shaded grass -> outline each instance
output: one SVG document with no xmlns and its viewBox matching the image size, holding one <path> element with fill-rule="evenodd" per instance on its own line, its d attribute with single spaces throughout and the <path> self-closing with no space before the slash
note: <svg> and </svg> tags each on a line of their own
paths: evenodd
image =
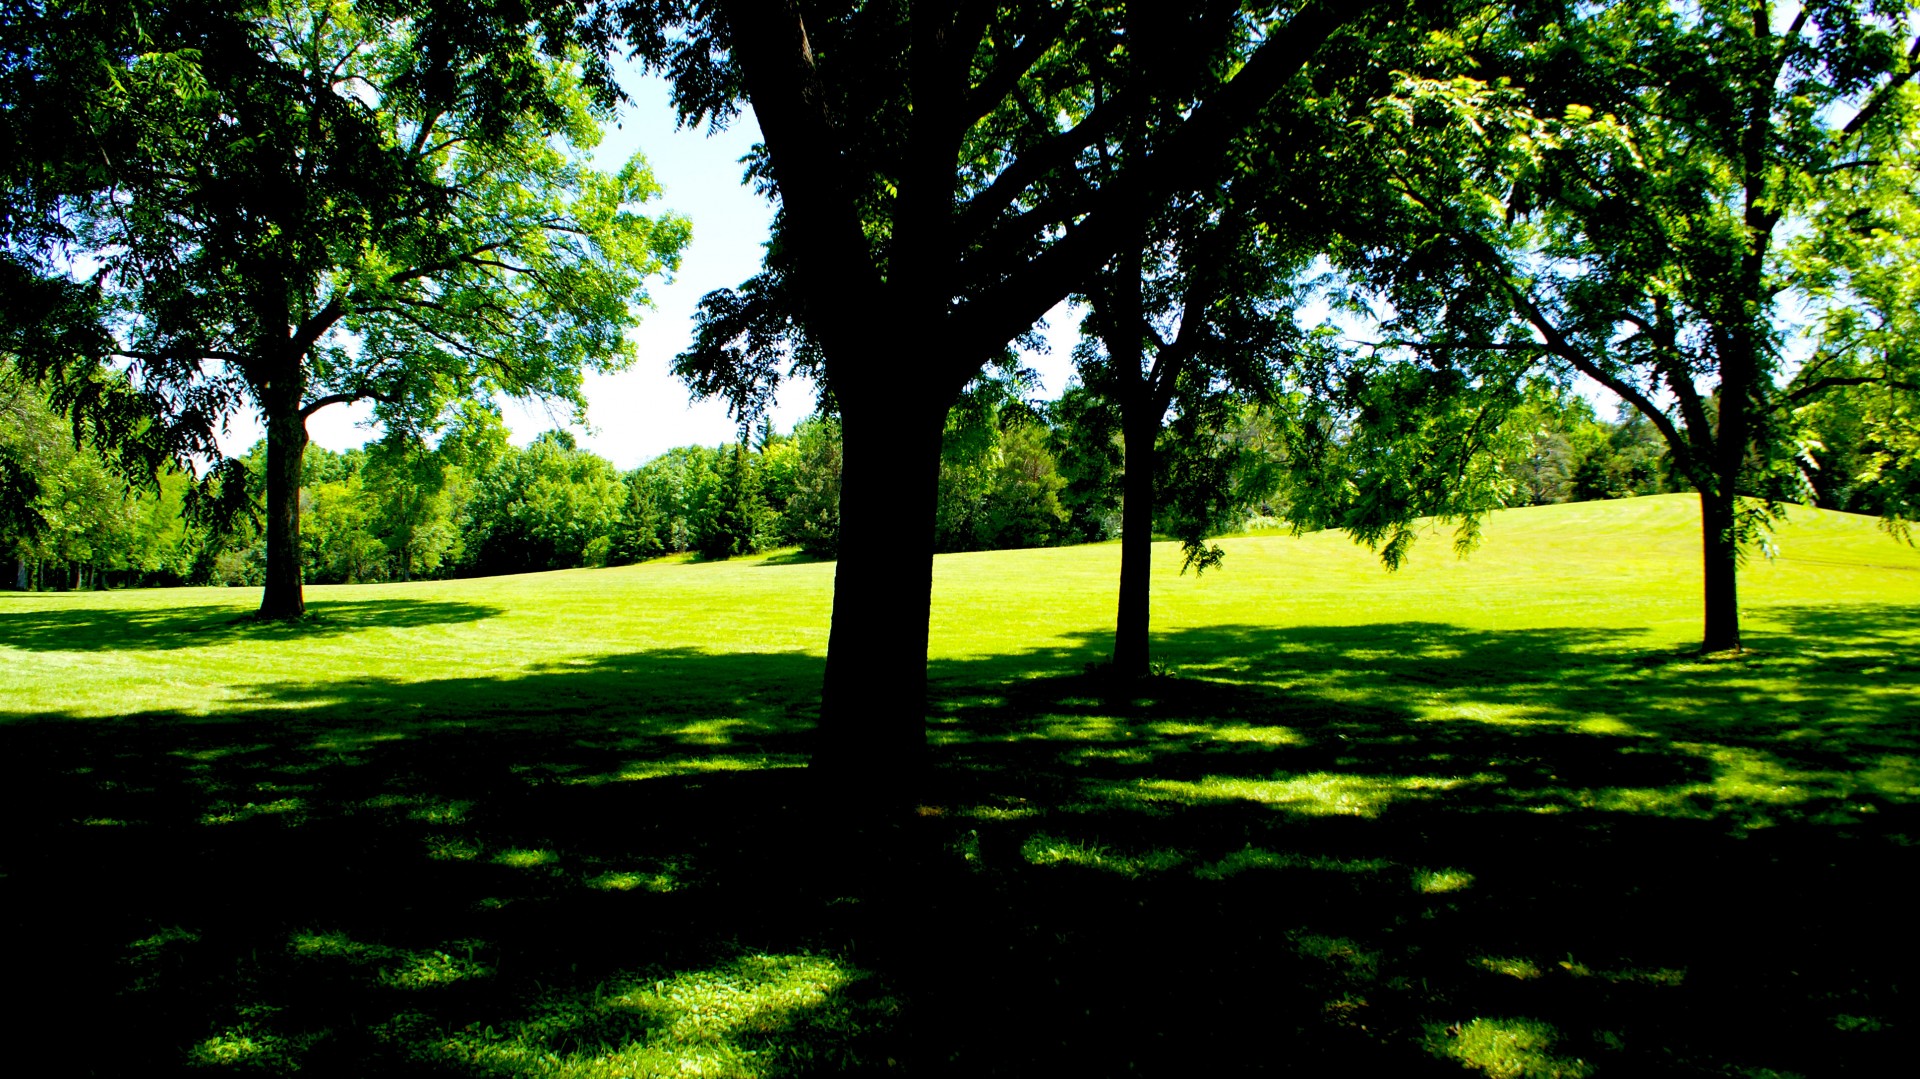
<svg viewBox="0 0 1920 1079">
<path fill-rule="evenodd" d="M 1752 655 L 1708 662 L 1690 655 L 1697 591 L 1692 504 L 1673 497 L 1502 514 L 1466 564 L 1431 549 L 1394 578 L 1335 536 L 1231 539 L 1224 573 L 1156 577 L 1156 656 L 1178 674 L 1118 688 L 1084 670 L 1107 649 L 1113 547 L 958 556 L 937 563 L 932 723 L 937 766 L 912 817 L 876 826 L 819 817 L 803 773 L 832 565 L 659 565 L 468 582 L 312 590 L 320 620 L 280 629 L 236 622 L 254 597 L 213 590 L 0 598 L 0 759 L 8 762 L 0 889 L 14 982 L 31 990 L 15 1028 L 72 1074 L 541 1075 L 872 1073 L 1689 1075 L 1888 1074 L 1916 1049 L 1910 892 L 1920 801 L 1920 558 L 1844 515 L 1806 514 L 1743 579 Z"/>
</svg>

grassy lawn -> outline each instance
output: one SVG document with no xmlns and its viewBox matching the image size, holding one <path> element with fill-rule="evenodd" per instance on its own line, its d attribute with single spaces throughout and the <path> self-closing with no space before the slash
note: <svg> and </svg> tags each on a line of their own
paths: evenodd
<svg viewBox="0 0 1920 1079">
<path fill-rule="evenodd" d="M 315 618 L 294 627 L 249 624 L 251 589 L 0 596 L 0 759 L 6 763 L 0 893 L 13 995 L 11 1059 L 53 1059 L 47 1073 L 557 1076 L 841 1074 L 1247 1074 L 1819 1076 L 1899 1074 L 1920 1047 L 1913 885 L 1920 866 L 1920 555 L 1856 517 L 1800 509 L 1741 580 L 1747 656 L 1699 660 L 1697 504 L 1672 496 L 1506 512 L 1464 562 L 1437 533 L 1393 576 L 1339 535 L 1231 538 L 1223 570 L 1182 578 L 1172 545 L 1156 551 L 1155 654 L 1167 673 L 1122 697 L 1086 671 L 1108 650 L 1118 546 L 944 556 L 936 562 L 931 668 L 936 771 L 911 818 L 854 834 L 814 814 L 802 770 L 825 644 L 833 565 L 773 559 L 308 590 Z"/>
</svg>

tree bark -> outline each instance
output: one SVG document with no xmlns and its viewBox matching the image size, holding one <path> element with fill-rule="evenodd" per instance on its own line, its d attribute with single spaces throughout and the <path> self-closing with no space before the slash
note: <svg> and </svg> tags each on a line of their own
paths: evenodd
<svg viewBox="0 0 1920 1079">
<path fill-rule="evenodd" d="M 1143 678 L 1150 672 L 1150 593 L 1153 521 L 1155 508 L 1155 454 L 1159 423 L 1139 416 L 1145 405 L 1134 405 L 1124 408 L 1123 427 L 1124 458 L 1120 579 L 1112 673 L 1121 680 Z"/>
<path fill-rule="evenodd" d="M 305 614 L 300 543 L 299 498 L 303 458 L 308 439 L 298 393 L 276 392 L 270 390 L 262 395 L 267 414 L 266 514 L 267 518 L 265 581 L 259 617 L 266 620 L 290 620 Z"/>
<path fill-rule="evenodd" d="M 1736 650 L 1741 647 L 1738 617 L 1736 582 L 1738 552 L 1734 534 L 1734 501 L 1732 496 L 1703 488 L 1700 493 L 1702 522 L 1704 599 L 1704 627 L 1702 651 L 1708 653 Z"/>
<path fill-rule="evenodd" d="M 912 402 L 842 402 L 843 469 L 840 502 L 840 542 L 817 746 L 813 765 L 823 776 L 864 797 L 904 792 L 924 764 L 927 650 L 937 486 L 945 407 L 929 394 L 912 394 Z"/>
<path fill-rule="evenodd" d="M 28 591 L 30 587 L 30 578 L 27 560 L 24 555 L 16 555 L 16 571 L 15 575 L 16 589 L 20 591 Z"/>
</svg>

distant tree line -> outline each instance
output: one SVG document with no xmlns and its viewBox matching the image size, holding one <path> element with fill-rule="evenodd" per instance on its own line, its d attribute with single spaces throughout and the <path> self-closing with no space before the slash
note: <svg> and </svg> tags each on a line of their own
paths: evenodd
<svg viewBox="0 0 1920 1079">
<path fill-rule="evenodd" d="M 310 447 L 300 485 L 303 576 L 314 583 L 353 583 L 486 575 L 627 564 L 678 553 L 711 560 L 784 548 L 826 559 L 837 554 L 842 448 L 837 420 L 814 416 L 785 434 L 766 427 L 734 445 L 679 447 L 624 473 L 559 430 L 515 448 L 497 411 L 469 402 L 454 413 L 433 445 L 391 436 L 342 453 Z M 191 477 L 169 470 L 153 486 L 130 486 L 26 385 L 15 380 L 0 390 L 0 456 L 13 467 L 15 502 L 0 527 L 12 587 L 50 590 L 195 584 L 259 586 L 267 556 L 261 518 L 265 444 L 256 444 L 225 482 L 245 482 L 251 508 L 220 529 L 185 512 Z M 1078 385 L 1053 402 L 1028 402 L 1010 380 L 982 380 L 949 415 L 940 470 L 936 541 L 942 552 L 1037 547 L 1111 540 L 1120 534 L 1124 481 L 1119 420 L 1110 404 Z M 1602 420 L 1583 397 L 1540 386 L 1506 421 L 1515 431 L 1498 466 L 1509 480 L 1508 505 L 1539 505 L 1685 490 L 1659 436 L 1641 416 Z M 1290 480 L 1274 410 L 1244 403 L 1203 449 L 1223 462 L 1231 512 L 1223 531 L 1288 527 Z M 1829 508 L 1870 512 L 1911 497 L 1916 477 L 1872 469 L 1875 446 L 1849 444 L 1846 409 L 1834 407 L 1824 426 L 1832 432 L 1806 462 L 1807 500 Z M 1157 510 L 1154 534 L 1181 536 L 1188 510 L 1177 497 Z M 1191 434 L 1169 428 L 1161 461 L 1192 459 Z"/>
</svg>

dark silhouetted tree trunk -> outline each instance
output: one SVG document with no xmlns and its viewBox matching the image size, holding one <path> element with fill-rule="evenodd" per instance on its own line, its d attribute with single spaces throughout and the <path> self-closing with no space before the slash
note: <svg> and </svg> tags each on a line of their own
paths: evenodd
<svg viewBox="0 0 1920 1079">
<path fill-rule="evenodd" d="M 301 407 L 301 389 L 297 375 L 282 375 L 285 385 L 263 387 L 260 396 L 267 410 L 266 529 L 265 585 L 258 617 L 269 620 L 297 619 L 304 614 L 300 537 L 299 500 L 304 452 L 308 439 Z"/>
<path fill-rule="evenodd" d="M 815 767 L 831 782 L 845 781 L 863 797 L 886 796 L 910 783 L 923 763 L 928 627 L 938 474 L 945 405 L 923 400 L 913 407 L 902 402 L 892 409 L 846 408 L 842 420 L 844 455 L 840 504 L 840 542 Z"/>
<path fill-rule="evenodd" d="M 1734 532 L 1734 509 L 1731 498 L 1703 490 L 1701 494 L 1704 588 L 1704 628 L 1702 651 L 1711 653 L 1741 648 L 1738 616 L 1736 582 L 1738 555 Z"/>
<path fill-rule="evenodd" d="M 1155 508 L 1155 446 L 1160 426 L 1157 417 L 1141 416 L 1147 409 L 1144 404 L 1126 407 L 1123 422 L 1124 461 L 1120 579 L 1112 673 L 1121 678 L 1140 678 L 1149 674 L 1150 597 L 1153 524 Z"/>
</svg>

